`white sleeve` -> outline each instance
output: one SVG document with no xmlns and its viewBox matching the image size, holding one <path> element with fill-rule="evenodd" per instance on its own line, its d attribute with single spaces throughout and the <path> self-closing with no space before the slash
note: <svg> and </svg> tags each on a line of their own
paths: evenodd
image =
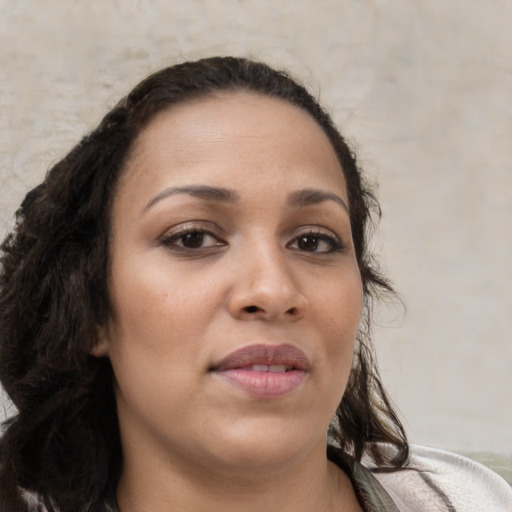
<svg viewBox="0 0 512 512">
<path fill-rule="evenodd" d="M 408 469 L 391 473 L 377 473 L 375 476 L 395 501 L 400 512 L 512 512 L 512 488 L 498 475 L 483 465 L 459 455 L 442 450 L 416 445 L 411 445 L 410 467 L 415 469 Z"/>
</svg>

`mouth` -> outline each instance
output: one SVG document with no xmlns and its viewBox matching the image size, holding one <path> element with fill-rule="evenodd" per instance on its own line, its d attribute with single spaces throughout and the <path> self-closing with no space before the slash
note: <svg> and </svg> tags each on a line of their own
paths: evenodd
<svg viewBox="0 0 512 512">
<path fill-rule="evenodd" d="M 267 399 L 273 399 L 287 396 L 300 389 L 310 369 L 311 365 L 305 354 L 299 349 L 290 345 L 265 345 L 261 344 L 244 347 L 233 352 L 212 366 L 209 370 L 243 392 L 254 398 Z"/>
<path fill-rule="evenodd" d="M 293 366 L 289 366 L 282 364 L 254 364 L 248 367 L 240 368 L 247 371 L 266 372 L 275 373 L 279 373 L 291 371 L 298 369 Z"/>
</svg>

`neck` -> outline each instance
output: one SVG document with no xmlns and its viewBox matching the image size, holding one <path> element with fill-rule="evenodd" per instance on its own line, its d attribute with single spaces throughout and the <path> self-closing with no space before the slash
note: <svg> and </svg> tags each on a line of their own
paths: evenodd
<svg viewBox="0 0 512 512">
<path fill-rule="evenodd" d="M 361 511 L 349 479 L 337 466 L 326 459 L 325 444 L 321 444 L 299 461 L 277 467 L 236 469 L 235 471 L 223 470 L 217 466 L 213 468 L 207 466 L 180 464 L 179 457 L 174 454 L 166 460 L 161 457 L 148 457 L 141 453 L 135 454 L 126 453 L 123 462 L 123 470 L 118 488 L 117 496 L 120 512 L 169 512 L 177 510 L 184 512 L 232 512 L 236 511 L 253 512 L 264 510 L 270 512 L 295 512 L 300 511 L 323 512 L 344 512 Z"/>
</svg>

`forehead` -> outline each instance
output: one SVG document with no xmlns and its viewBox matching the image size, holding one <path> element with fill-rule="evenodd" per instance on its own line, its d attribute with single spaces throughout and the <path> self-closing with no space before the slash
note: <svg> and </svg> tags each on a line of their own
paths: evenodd
<svg viewBox="0 0 512 512">
<path fill-rule="evenodd" d="M 323 130 L 308 112 L 281 99 L 244 91 L 218 93 L 179 104 L 159 113 L 142 132 L 135 143 L 121 182 L 137 177 L 155 181 L 155 186 L 164 186 L 161 180 L 187 183 L 196 178 L 210 182 L 242 177 L 247 181 L 269 178 L 275 183 L 279 175 L 284 183 L 292 179 L 296 181 L 318 181 L 330 188 L 345 189 L 343 174 L 333 148 Z"/>
</svg>

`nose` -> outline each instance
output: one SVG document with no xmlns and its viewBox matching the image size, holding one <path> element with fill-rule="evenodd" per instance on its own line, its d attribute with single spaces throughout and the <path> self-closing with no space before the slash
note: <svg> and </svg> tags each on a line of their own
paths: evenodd
<svg viewBox="0 0 512 512">
<path fill-rule="evenodd" d="M 243 320 L 296 321 L 304 317 L 308 309 L 308 301 L 301 291 L 291 271 L 290 264 L 286 259 L 286 255 L 277 250 L 261 251 L 248 255 L 237 264 L 237 268 L 232 270 L 237 274 L 236 282 L 229 297 L 229 311 L 233 317 Z"/>
</svg>

